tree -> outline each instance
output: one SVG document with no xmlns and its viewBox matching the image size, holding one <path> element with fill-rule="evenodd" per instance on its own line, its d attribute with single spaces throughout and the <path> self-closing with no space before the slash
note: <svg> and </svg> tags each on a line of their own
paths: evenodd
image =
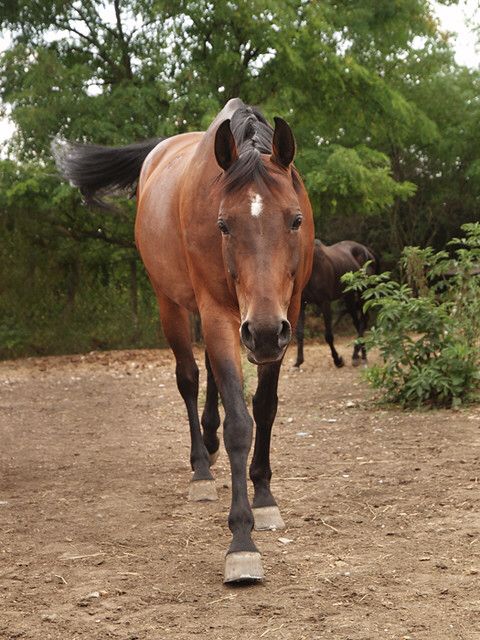
<svg viewBox="0 0 480 640">
<path fill-rule="evenodd" d="M 113 297 L 118 277 L 124 292 L 135 290 L 132 231 L 134 206 L 125 199 L 118 215 L 83 210 L 78 195 L 56 178 L 49 147 L 53 136 L 114 145 L 206 127 L 228 98 L 238 94 L 248 103 L 259 105 L 267 116 L 282 115 L 293 125 L 298 145 L 297 164 L 306 181 L 316 215 L 318 234 L 328 242 L 350 237 L 373 245 L 388 261 L 398 255 L 405 242 L 444 241 L 463 222 L 478 214 L 479 162 L 475 145 L 475 124 L 478 120 L 478 74 L 455 67 L 450 49 L 432 17 L 428 0 L 327 0 L 321 3 L 302 0 L 217 0 L 98 0 L 38 2 L 34 0 L 8 0 L 0 17 L 0 28 L 13 31 L 12 47 L 1 56 L 0 98 L 10 109 L 17 131 L 9 146 L 12 164 L 3 166 L 4 208 L 0 213 L 3 231 L 10 234 L 12 220 L 33 220 L 32 227 L 53 254 L 78 257 L 54 263 L 65 281 L 60 299 L 66 309 L 87 285 Z M 35 242 L 28 226 L 19 225 L 9 240 L 25 245 L 25 253 L 16 259 L 22 272 L 30 244 Z M 38 271 L 47 274 L 51 266 L 45 252 L 32 251 Z M 148 296 L 144 273 L 138 273 L 138 299 Z M 130 309 L 137 308 L 131 294 Z"/>
</svg>

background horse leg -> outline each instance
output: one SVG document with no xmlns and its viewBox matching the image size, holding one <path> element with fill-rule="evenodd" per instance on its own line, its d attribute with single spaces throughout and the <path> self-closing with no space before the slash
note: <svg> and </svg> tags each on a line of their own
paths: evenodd
<svg viewBox="0 0 480 640">
<path fill-rule="evenodd" d="M 325 334 L 324 332 L 325 339 L 330 348 L 333 360 L 336 367 L 339 368 L 344 366 L 344 362 L 343 358 L 339 355 L 334 346 L 334 339 L 332 325 L 332 316 L 331 303 L 328 301 L 324 301 L 321 308 L 324 319 L 325 329 Z"/>
<path fill-rule="evenodd" d="M 162 294 L 157 292 L 158 301 L 164 334 L 174 354 L 176 361 L 176 374 L 177 386 L 186 406 L 190 428 L 191 444 L 190 462 L 193 472 L 189 493 L 189 499 L 194 501 L 211 500 L 217 500 L 217 495 L 213 477 L 209 469 L 210 465 L 209 456 L 202 437 L 198 413 L 198 386 L 199 371 L 193 355 L 191 344 L 189 315 L 186 310 L 173 302 Z"/>
<path fill-rule="evenodd" d="M 363 309 L 363 303 L 360 295 L 359 294 L 358 303 L 359 307 L 360 323 L 360 327 L 359 336 L 363 338 L 364 334 L 368 327 L 368 313 L 365 313 Z M 367 362 L 367 353 L 364 341 L 362 339 L 361 350 L 361 355 L 363 363 L 366 364 Z"/>
<path fill-rule="evenodd" d="M 365 323 L 361 321 L 362 314 L 361 307 L 361 301 L 353 294 L 347 294 L 345 297 L 346 304 L 356 330 L 358 339 L 362 337 L 365 329 Z M 365 350 L 365 360 L 366 358 L 366 352 L 364 347 L 357 343 L 354 346 L 352 357 L 352 362 L 353 366 L 358 366 L 360 363 L 360 351 L 362 351 L 362 357 Z"/>
<path fill-rule="evenodd" d="M 219 440 L 217 435 L 217 431 L 220 425 L 220 417 L 218 407 L 218 391 L 214 376 L 211 367 L 207 351 L 205 353 L 205 364 L 207 372 L 207 380 L 206 399 L 202 415 L 201 422 L 203 429 L 203 439 L 206 447 L 209 453 L 210 465 L 213 465 L 217 461 L 219 450 Z"/>
<path fill-rule="evenodd" d="M 238 322 L 225 318 L 225 312 L 220 308 L 209 308 L 207 313 L 202 313 L 202 322 L 205 340 L 210 362 L 225 411 L 224 430 L 224 443 L 229 458 L 231 470 L 232 494 L 231 505 L 228 521 L 232 537 L 232 541 L 226 555 L 224 582 L 246 582 L 264 579 L 264 575 L 260 555 L 251 537 L 254 520 L 247 493 L 247 460 L 252 441 L 253 429 L 253 421 L 248 412 L 243 393 L 242 374 L 238 333 L 239 327 Z"/>
<path fill-rule="evenodd" d="M 305 322 L 306 302 L 302 301 L 300 308 L 300 312 L 296 329 L 297 349 L 297 356 L 296 361 L 294 366 L 299 368 L 304 361 L 304 354 L 303 350 L 304 340 L 304 328 Z"/>
<path fill-rule="evenodd" d="M 279 374 L 281 362 L 258 366 L 258 384 L 256 392 L 253 398 L 253 412 L 256 425 L 256 430 L 254 451 L 250 469 L 250 477 L 254 485 L 253 511 L 255 522 L 255 529 L 259 530 L 282 529 L 285 525 L 275 500 L 270 489 L 270 483 L 272 474 L 270 464 L 270 443 L 272 426 L 276 415 L 278 403 L 277 391 Z"/>
</svg>

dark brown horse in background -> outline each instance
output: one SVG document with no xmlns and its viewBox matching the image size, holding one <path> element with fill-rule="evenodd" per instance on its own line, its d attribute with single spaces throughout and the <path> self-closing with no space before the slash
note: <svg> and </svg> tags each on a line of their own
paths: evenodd
<svg viewBox="0 0 480 640">
<path fill-rule="evenodd" d="M 303 347 L 305 316 L 305 309 L 307 304 L 316 304 L 323 315 L 325 327 L 325 339 L 330 348 L 335 366 L 340 367 L 344 366 L 344 360 L 335 349 L 334 344 L 331 303 L 336 300 L 342 299 L 351 317 L 359 338 L 363 337 L 364 333 L 367 328 L 368 319 L 363 309 L 363 304 L 358 292 L 344 292 L 341 277 L 349 271 L 357 271 L 367 262 L 371 262 L 367 269 L 371 273 L 379 273 L 379 267 L 378 260 L 371 250 L 359 243 L 352 241 L 344 241 L 328 246 L 316 238 L 315 243 L 312 273 L 307 285 L 302 293 L 302 305 L 296 332 L 297 342 L 297 355 L 295 366 L 299 367 L 304 361 Z M 366 350 L 364 345 L 355 344 L 352 357 L 352 364 L 356 367 L 361 361 L 366 362 Z"/>
<path fill-rule="evenodd" d="M 149 142 L 116 149 L 95 146 L 67 144 L 57 148 L 57 162 L 63 174 L 92 202 L 113 187 L 127 187 L 138 179 L 136 241 L 158 301 L 164 333 L 175 355 L 177 384 L 186 406 L 190 425 L 192 478 L 190 500 L 216 499 L 216 490 L 210 468 L 219 450 L 218 391 L 225 409 L 224 440 L 231 466 L 232 500 L 228 522 L 233 537 L 226 556 L 225 582 L 253 581 L 264 578 L 261 559 L 251 535 L 254 524 L 257 529 L 281 528 L 283 522 L 271 490 L 270 445 L 271 431 L 277 408 L 277 389 L 280 367 L 300 311 L 302 292 L 311 273 L 314 234 L 312 210 L 305 188 L 294 167 L 295 141 L 287 122 L 276 117 L 274 131 L 258 111 L 246 106 L 238 98 L 229 101 L 206 132 L 185 133 L 156 143 Z M 253 513 L 247 495 L 247 460 L 253 437 L 253 424 L 243 395 L 240 340 L 246 348 L 249 360 L 258 365 L 258 385 L 252 404 L 257 433 L 249 475 L 254 484 Z M 206 349 L 207 387 L 205 406 L 200 423 L 197 406 L 199 375 L 190 340 L 189 311 L 200 313 Z"/>
</svg>

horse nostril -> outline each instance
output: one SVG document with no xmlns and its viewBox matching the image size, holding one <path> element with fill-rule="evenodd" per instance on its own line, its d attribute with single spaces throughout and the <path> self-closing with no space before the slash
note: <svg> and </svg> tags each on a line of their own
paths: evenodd
<svg viewBox="0 0 480 640">
<path fill-rule="evenodd" d="M 252 351 L 255 349 L 255 343 L 254 338 L 250 330 L 248 321 L 242 322 L 240 333 L 242 341 L 246 347 Z"/>
<path fill-rule="evenodd" d="M 280 325 L 280 329 L 278 335 L 278 346 L 281 348 L 285 347 L 290 342 L 291 336 L 291 325 L 287 320 L 283 320 Z"/>
</svg>

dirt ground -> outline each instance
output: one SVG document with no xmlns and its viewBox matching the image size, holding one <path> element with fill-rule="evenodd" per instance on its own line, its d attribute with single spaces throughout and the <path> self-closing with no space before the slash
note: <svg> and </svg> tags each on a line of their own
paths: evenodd
<svg viewBox="0 0 480 640">
<path fill-rule="evenodd" d="M 480 409 L 410 413 L 376 408 L 357 368 L 334 369 L 324 346 L 308 345 L 302 372 L 292 370 L 293 352 L 289 351 L 281 378 L 279 410 L 273 437 L 273 488 L 288 528 L 281 532 L 255 532 L 255 539 L 262 553 L 267 577 L 262 585 L 234 588 L 222 585 L 224 553 L 228 545 L 229 471 L 223 446 L 216 470 L 219 502 L 190 504 L 186 498 L 190 476 L 188 430 L 184 407 L 176 390 L 173 361 L 169 351 L 136 351 L 0 362 L 0 638 L 41 640 L 54 639 L 189 640 L 198 636 L 214 640 L 284 639 L 293 640 L 327 638 L 342 640 L 387 639 L 419 640 L 480 639 Z M 254 387 L 254 368 L 247 369 L 247 385 Z M 339 349 L 347 357 L 348 340 L 342 340 Z"/>
</svg>

